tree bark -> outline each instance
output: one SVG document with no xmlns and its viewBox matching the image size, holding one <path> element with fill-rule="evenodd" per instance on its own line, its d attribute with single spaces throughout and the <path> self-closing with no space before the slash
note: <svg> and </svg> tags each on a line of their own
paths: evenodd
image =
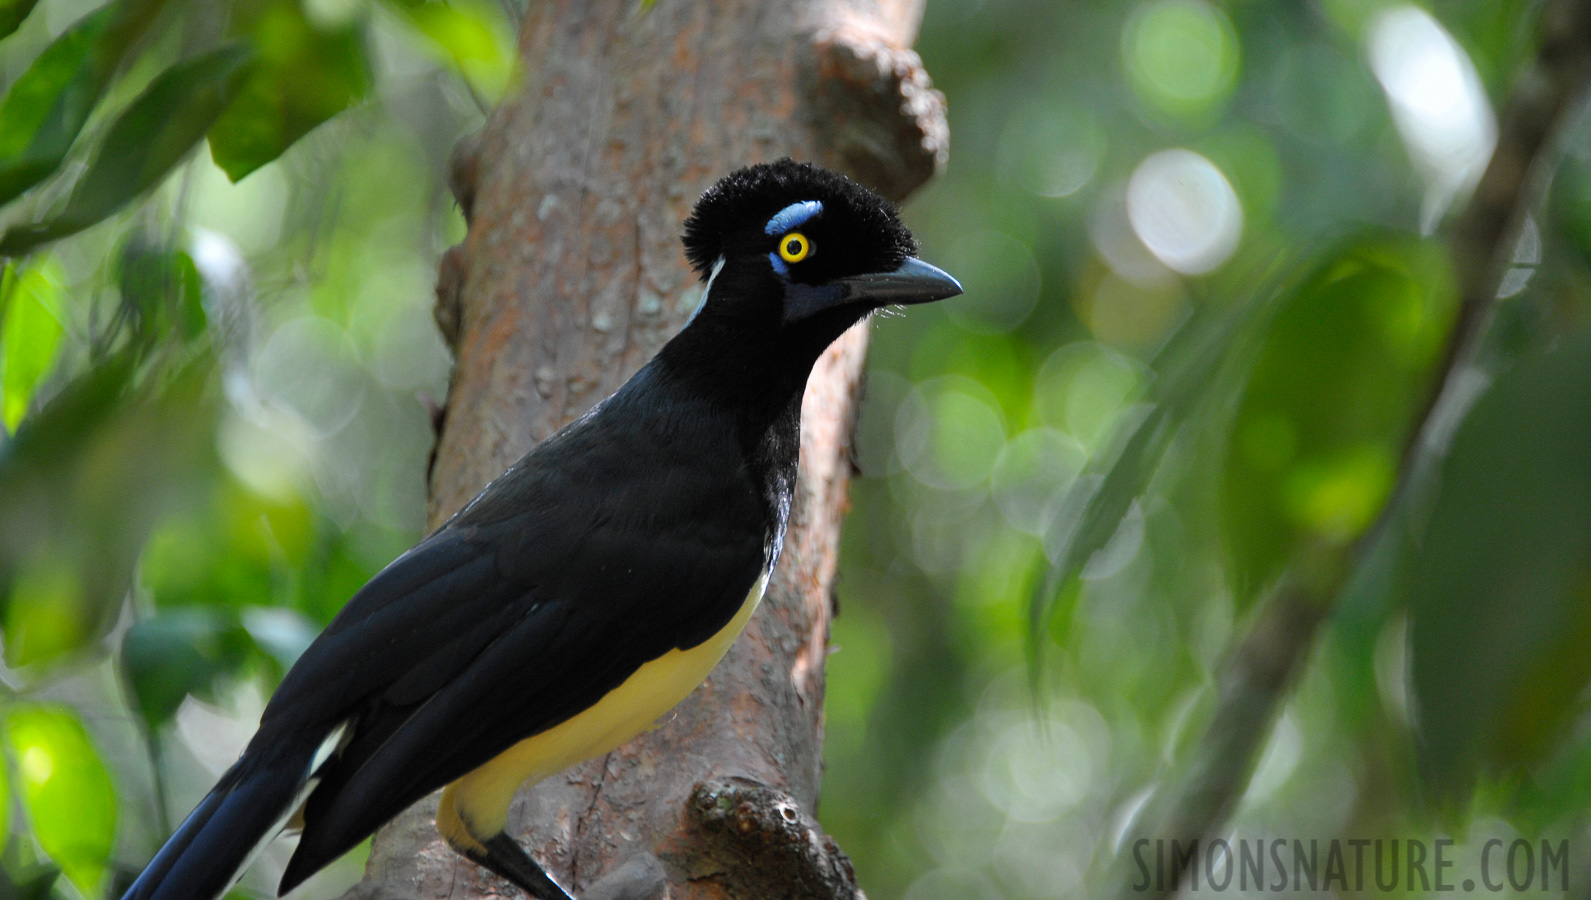
<svg viewBox="0 0 1591 900">
<path fill-rule="evenodd" d="M 681 222 L 700 191 L 734 167 L 788 155 L 838 169 L 898 200 L 942 166 L 947 136 L 942 103 L 910 49 L 923 0 L 622 0 L 536 0 L 522 25 L 520 86 L 455 153 L 449 180 L 470 224 L 466 242 L 445 254 L 439 278 L 437 320 L 457 359 L 431 472 L 431 522 L 437 525 L 535 443 L 617 387 L 678 329 L 700 297 L 678 242 Z M 620 749 L 521 792 L 512 808 L 509 832 L 583 898 L 860 897 L 848 861 L 812 818 L 821 776 L 824 664 L 840 523 L 850 471 L 849 444 L 866 338 L 859 327 L 831 347 L 812 374 L 804 402 L 800 481 L 783 557 L 761 608 L 721 666 L 661 727 Z M 376 836 L 365 878 L 349 898 L 516 896 L 514 888 L 452 853 L 434 833 L 435 796 L 407 811 Z"/>
</svg>

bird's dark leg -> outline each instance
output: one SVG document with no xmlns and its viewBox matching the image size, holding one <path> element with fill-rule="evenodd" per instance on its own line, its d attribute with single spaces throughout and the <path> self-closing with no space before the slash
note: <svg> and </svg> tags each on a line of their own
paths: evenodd
<svg viewBox="0 0 1591 900">
<path fill-rule="evenodd" d="M 572 896 L 553 880 L 537 862 L 504 831 L 493 838 L 479 842 L 484 852 L 471 848 L 464 851 L 464 855 L 512 883 L 535 900 L 575 900 Z"/>
<path fill-rule="evenodd" d="M 461 802 L 461 780 L 448 785 L 442 792 L 436 816 L 436 825 L 439 833 L 453 850 L 509 881 L 535 900 L 575 900 L 572 896 L 560 886 L 502 829 L 507 810 L 507 797 L 498 797 L 500 805 L 486 808 L 485 819 L 496 827 L 497 834 L 489 838 L 481 837 L 474 824 L 479 818 L 466 812 L 468 805 Z"/>
</svg>

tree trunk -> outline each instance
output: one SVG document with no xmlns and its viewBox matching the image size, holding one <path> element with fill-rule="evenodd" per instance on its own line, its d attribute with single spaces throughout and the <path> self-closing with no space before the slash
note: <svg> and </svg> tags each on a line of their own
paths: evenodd
<svg viewBox="0 0 1591 900">
<path fill-rule="evenodd" d="M 898 200 L 942 166 L 947 135 L 942 103 L 910 49 L 923 0 L 534 0 L 519 37 L 523 79 L 477 136 L 460 142 L 450 180 L 470 225 L 467 240 L 444 256 L 438 288 L 438 321 L 457 358 L 431 475 L 431 521 L 439 524 L 528 448 L 620 385 L 679 328 L 699 298 L 677 235 L 697 194 L 731 168 L 788 155 L 836 168 Z M 584 900 L 624 897 L 859 897 L 849 862 L 812 818 L 820 781 L 825 655 L 840 524 L 849 472 L 849 443 L 866 340 L 865 326 L 848 333 L 817 363 L 803 409 L 800 482 L 784 554 L 763 605 L 720 667 L 662 726 L 609 755 L 557 775 L 516 797 L 509 831 Z M 434 795 L 377 834 L 364 881 L 350 896 L 453 898 L 516 894 L 510 886 L 449 851 L 433 831 Z"/>
</svg>

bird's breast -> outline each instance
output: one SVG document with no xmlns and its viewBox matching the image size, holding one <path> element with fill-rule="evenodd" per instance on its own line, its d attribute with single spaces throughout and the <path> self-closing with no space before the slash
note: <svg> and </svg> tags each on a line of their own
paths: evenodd
<svg viewBox="0 0 1591 900">
<path fill-rule="evenodd" d="M 646 663 L 594 705 L 558 725 L 522 740 L 449 786 L 453 803 L 475 837 L 484 838 L 500 832 L 505 825 L 508 802 L 523 782 L 539 780 L 579 762 L 608 753 L 650 728 L 694 690 L 719 662 L 746 625 L 765 592 L 770 573 L 765 569 L 729 622 L 707 640 L 686 649 L 674 649 Z"/>
</svg>

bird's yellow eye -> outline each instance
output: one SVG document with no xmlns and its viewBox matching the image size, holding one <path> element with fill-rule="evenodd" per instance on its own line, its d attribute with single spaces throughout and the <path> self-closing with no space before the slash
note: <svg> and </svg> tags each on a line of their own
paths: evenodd
<svg viewBox="0 0 1591 900">
<path fill-rule="evenodd" d="M 810 240 L 800 232 L 789 232 L 780 239 L 778 253 L 785 262 L 792 263 L 800 262 L 810 255 L 812 248 Z"/>
</svg>

